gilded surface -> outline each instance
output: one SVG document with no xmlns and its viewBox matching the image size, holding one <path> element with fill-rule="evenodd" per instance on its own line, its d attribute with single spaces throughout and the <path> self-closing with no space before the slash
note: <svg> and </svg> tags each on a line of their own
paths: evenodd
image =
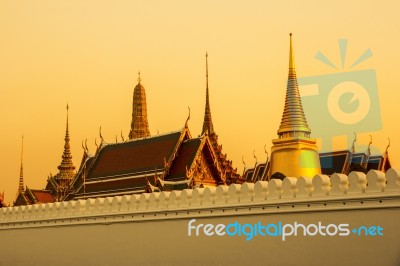
<svg viewBox="0 0 400 266">
<path fill-rule="evenodd" d="M 303 176 L 312 178 L 317 174 L 321 174 L 320 162 L 315 139 L 310 138 L 311 129 L 308 126 L 302 106 L 296 75 L 292 42 L 292 33 L 290 35 L 289 70 L 286 93 L 285 104 L 281 122 L 278 132 L 278 139 L 273 140 L 273 146 L 271 149 L 271 165 L 269 174 L 270 178 L 274 173 L 279 172 L 286 176 L 295 177 Z"/>
<path fill-rule="evenodd" d="M 133 139 L 142 138 L 150 136 L 149 125 L 147 117 L 147 108 L 146 95 L 145 90 L 142 84 L 141 85 L 140 72 L 139 74 L 138 83 L 134 89 L 133 96 L 132 118 L 131 127 L 129 135 L 129 139 Z"/>
<path fill-rule="evenodd" d="M 193 175 L 196 185 L 201 185 L 199 184 L 207 185 L 211 185 L 215 186 L 216 185 L 216 181 L 213 176 L 209 166 L 203 154 L 201 154 L 196 160 L 195 165 L 193 168 Z"/>
</svg>

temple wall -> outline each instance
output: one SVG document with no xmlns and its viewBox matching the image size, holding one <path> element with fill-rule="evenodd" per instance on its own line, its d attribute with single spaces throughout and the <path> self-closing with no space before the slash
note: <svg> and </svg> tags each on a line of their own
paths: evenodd
<svg viewBox="0 0 400 266">
<path fill-rule="evenodd" d="M 386 174 L 372 170 L 366 175 L 354 171 L 348 176 L 336 173 L 331 178 L 319 174 L 314 179 L 286 177 L 283 181 L 277 180 L 218 187 L 107 198 L 103 198 L 4 208 L 0 208 L 0 265 L 251 265 L 400 265 L 400 171 L 391 168 Z M 311 235 L 316 232 L 311 226 L 306 237 L 300 225 L 330 226 L 330 232 L 326 229 L 324 234 Z M 258 224 L 271 225 L 268 235 L 256 234 Z M 221 235 L 221 227 L 231 225 L 229 232 L 235 236 Z M 340 225 L 348 227 L 348 235 L 341 235 Z M 298 235 L 289 234 L 297 223 Z M 207 229 L 199 224 L 208 224 Z M 246 229 L 241 231 L 239 226 Z"/>
</svg>

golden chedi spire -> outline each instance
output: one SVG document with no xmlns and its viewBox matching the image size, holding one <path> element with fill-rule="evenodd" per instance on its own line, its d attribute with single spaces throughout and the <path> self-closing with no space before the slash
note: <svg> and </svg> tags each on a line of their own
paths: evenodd
<svg viewBox="0 0 400 266">
<path fill-rule="evenodd" d="M 215 133 L 214 131 L 211 114 L 209 99 L 209 95 L 208 78 L 208 54 L 206 51 L 206 99 L 205 112 L 203 124 L 202 134 L 208 133 L 206 134 L 211 135 Z"/>
<path fill-rule="evenodd" d="M 129 135 L 129 140 L 140 138 L 148 137 L 150 134 L 147 116 L 147 112 L 146 95 L 145 90 L 141 82 L 140 72 L 138 72 L 138 83 L 134 89 L 133 96 L 133 103 L 132 114 L 131 129 Z"/>
<path fill-rule="evenodd" d="M 70 146 L 69 126 L 68 115 L 69 107 L 67 103 L 67 111 L 66 128 L 65 141 L 61 164 L 58 166 L 59 172 L 57 176 L 57 180 L 59 187 L 59 189 L 63 190 L 67 189 L 69 185 L 73 180 L 75 176 L 74 169 L 75 171 L 75 167 L 73 164 L 72 160 L 72 156 Z"/>
<path fill-rule="evenodd" d="M 297 81 L 294 58 L 292 42 L 292 34 L 290 34 L 290 41 L 289 64 L 289 71 L 287 84 L 285 104 L 281 122 L 278 132 L 278 137 L 294 136 L 296 135 L 306 137 L 310 137 L 311 130 L 308 126 L 305 115 L 303 110 Z"/>
<path fill-rule="evenodd" d="M 18 192 L 24 192 L 24 187 L 23 170 L 23 140 L 24 138 L 22 134 L 22 138 L 21 153 L 21 161 L 20 170 L 19 185 Z"/>
<path fill-rule="evenodd" d="M 292 39 L 292 34 L 290 34 L 289 69 L 284 110 L 280 126 L 278 130 L 278 138 L 272 141 L 274 145 L 271 149 L 271 165 L 269 174 L 270 178 L 276 173 L 280 173 L 290 177 L 298 177 L 303 176 L 312 178 L 317 174 L 321 173 L 319 157 L 316 145 L 316 140 L 310 137 L 311 130 L 308 126 L 302 106 L 296 75 Z"/>
</svg>

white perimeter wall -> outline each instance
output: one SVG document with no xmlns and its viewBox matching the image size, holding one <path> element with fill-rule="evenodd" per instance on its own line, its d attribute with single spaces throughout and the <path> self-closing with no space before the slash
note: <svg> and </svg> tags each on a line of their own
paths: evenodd
<svg viewBox="0 0 400 266">
<path fill-rule="evenodd" d="M 369 172 L 367 176 L 360 173 L 352 173 L 348 176 L 334 175 L 330 179 L 325 176 L 317 176 L 312 180 L 287 178 L 283 181 L 262 182 L 213 188 L 146 194 L 100 199 L 95 199 L 0 209 L 0 265 L 400 265 L 400 173 L 392 168 L 385 174 L 375 171 Z M 352 233 L 348 236 L 305 236 L 289 237 L 283 242 L 281 237 L 257 236 L 247 242 L 244 236 L 188 236 L 188 221 L 192 219 L 196 219 L 195 225 L 202 223 L 221 224 L 238 223 L 291 223 L 316 224 L 321 221 L 323 225 L 347 223 L 350 229 L 361 226 L 382 226 L 384 236 L 359 236 Z"/>
</svg>

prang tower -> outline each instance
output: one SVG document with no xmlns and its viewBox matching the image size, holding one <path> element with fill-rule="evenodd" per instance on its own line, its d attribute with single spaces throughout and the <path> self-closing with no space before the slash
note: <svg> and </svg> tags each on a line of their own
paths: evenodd
<svg viewBox="0 0 400 266">
<path fill-rule="evenodd" d="M 129 140 L 135 139 L 142 138 L 150 136 L 149 127 L 147 117 L 147 112 L 146 95 L 144 87 L 141 83 L 140 72 L 138 74 L 138 83 L 134 89 L 133 95 L 133 99 L 132 118 L 131 127 L 129 135 Z"/>
<path fill-rule="evenodd" d="M 280 126 L 278 130 L 278 139 L 272 140 L 273 144 L 271 151 L 271 164 L 269 176 L 277 172 L 283 173 L 286 177 L 298 177 L 302 176 L 311 178 L 315 175 L 321 173 L 320 161 L 315 139 L 310 138 L 311 131 L 308 125 L 302 106 L 296 75 L 294 57 L 292 43 L 292 34 L 290 34 L 289 72 L 288 77 L 284 110 Z"/>
</svg>

